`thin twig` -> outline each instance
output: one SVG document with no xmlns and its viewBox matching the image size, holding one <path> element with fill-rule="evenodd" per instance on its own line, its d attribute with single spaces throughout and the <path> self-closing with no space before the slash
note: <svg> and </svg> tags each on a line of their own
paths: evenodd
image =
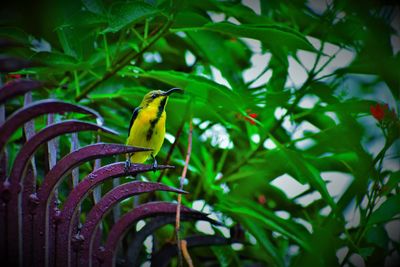
<svg viewBox="0 0 400 267">
<path fill-rule="evenodd" d="M 182 252 L 183 256 L 185 259 L 189 267 L 193 267 L 194 265 L 187 248 L 187 244 L 186 240 L 182 240 L 181 243 Z"/>
<path fill-rule="evenodd" d="M 93 90 L 99 85 L 113 76 L 120 70 L 128 64 L 128 63 L 144 54 L 147 50 L 165 34 L 167 33 L 169 28 L 172 24 L 172 20 L 169 20 L 153 39 L 144 47 L 140 51 L 136 53 L 131 53 L 135 51 L 131 51 L 129 52 L 125 55 L 115 64 L 114 68 L 104 74 L 104 76 L 99 80 L 97 80 L 92 83 L 79 94 L 75 99 L 77 102 L 84 98 L 89 93 Z"/>
<path fill-rule="evenodd" d="M 178 201 L 176 215 L 176 223 L 175 227 L 176 239 L 178 251 L 178 266 L 183 266 L 182 263 L 182 249 L 180 237 L 180 220 L 181 202 L 181 198 L 182 198 L 181 194 L 178 194 Z M 180 178 L 180 190 L 182 190 L 183 189 L 184 181 L 186 177 L 188 167 L 190 159 L 192 147 L 192 134 L 193 130 L 192 119 L 190 116 L 189 128 L 188 145 L 187 151 L 184 168 L 183 167 L 182 175 Z"/>
</svg>

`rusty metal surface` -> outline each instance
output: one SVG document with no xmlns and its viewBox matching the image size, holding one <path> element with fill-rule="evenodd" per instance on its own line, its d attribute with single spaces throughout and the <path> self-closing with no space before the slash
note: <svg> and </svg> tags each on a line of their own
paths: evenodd
<svg viewBox="0 0 400 267">
<path fill-rule="evenodd" d="M 6 84 L 2 87 L 0 89 L 0 104 L 12 98 L 17 96 L 22 95 L 28 92 L 42 87 L 43 83 L 39 81 L 27 79 L 20 79 L 12 81 L 11 81 Z"/>
<path fill-rule="evenodd" d="M 50 207 L 54 190 L 62 181 L 65 176 L 75 168 L 81 164 L 88 161 L 99 158 L 121 154 L 143 151 L 147 151 L 149 149 L 128 146 L 117 144 L 97 143 L 97 144 L 85 146 L 74 151 L 62 158 L 50 171 L 45 177 L 42 185 L 39 189 L 36 195 L 37 205 L 31 207 L 32 212 L 36 213 L 38 219 L 34 223 L 35 243 L 34 247 L 35 251 L 36 266 L 44 266 L 44 258 L 48 259 L 48 251 L 44 249 L 45 245 L 45 238 L 48 242 L 48 228 L 46 231 L 45 226 L 50 227 L 48 226 L 54 222 L 49 221 Z M 47 256 L 44 255 L 46 251 Z"/>
<path fill-rule="evenodd" d="M 8 73 L 9 72 L 13 72 L 26 68 L 35 66 L 39 65 L 37 63 L 33 63 L 32 61 L 15 57 L 5 56 L 0 55 L 0 72 Z"/>
<path fill-rule="evenodd" d="M 14 132 L 26 122 L 34 118 L 44 114 L 52 113 L 56 113 L 60 114 L 67 112 L 75 112 L 79 113 L 88 114 L 100 118 L 100 115 L 95 111 L 89 108 L 56 100 L 45 100 L 41 101 L 38 101 L 20 109 L 11 115 L 0 127 L 0 151 L 3 149 L 8 140 Z"/>
<path fill-rule="evenodd" d="M 170 224 L 175 224 L 176 220 L 175 214 L 167 214 L 167 215 L 156 217 L 150 221 L 146 223 L 144 227 L 133 235 L 132 240 L 125 254 L 125 262 L 124 266 L 139 266 L 137 261 L 140 251 L 143 246 L 145 239 L 159 228 L 165 225 Z M 214 225 L 221 225 L 220 223 L 210 218 L 204 213 L 185 213 L 181 215 L 181 222 L 186 221 L 198 221 L 200 220 L 207 221 Z"/>
<path fill-rule="evenodd" d="M 227 245 L 237 242 L 231 239 L 220 236 L 212 235 L 202 235 L 200 236 L 194 236 L 185 238 L 188 248 L 201 247 L 206 246 L 210 246 Z M 175 244 L 166 244 L 155 254 L 152 257 L 151 267 L 164 267 L 168 266 L 172 258 L 177 255 L 177 250 Z"/>
<path fill-rule="evenodd" d="M 111 229 L 108 236 L 105 246 L 102 248 L 100 248 L 95 256 L 102 264 L 102 266 L 114 266 L 115 264 L 117 248 L 124 236 L 135 223 L 137 221 L 145 218 L 168 214 L 175 214 L 177 206 L 175 203 L 161 202 L 151 202 L 140 205 L 130 212 L 124 215 Z M 201 214 L 200 212 L 186 207 L 181 205 L 181 210 L 182 214 L 190 213 L 194 213 Z"/>
<path fill-rule="evenodd" d="M 3 184 L 3 189 L 1 193 L 2 200 L 6 206 L 5 215 L 8 221 L 6 222 L 7 234 L 8 238 L 7 249 L 9 257 L 12 261 L 21 262 L 23 257 L 21 242 L 22 224 L 21 220 L 22 216 L 21 211 L 22 196 L 21 192 L 24 175 L 29 160 L 38 147 L 45 142 L 53 138 L 62 134 L 80 131 L 94 131 L 101 130 L 106 132 L 110 132 L 112 131 L 92 123 L 83 122 L 75 120 L 70 120 L 48 126 L 38 133 L 25 143 L 17 155 L 9 177 Z M 29 185 L 33 183 L 32 181 L 28 181 Z"/>
<path fill-rule="evenodd" d="M 64 204 L 58 220 L 58 231 L 63 234 L 57 238 L 56 248 L 64 248 L 56 250 L 57 265 L 65 266 L 69 266 L 70 262 L 69 255 L 70 257 L 71 238 L 72 232 L 71 223 L 72 222 L 78 207 L 93 188 L 104 182 L 104 181 L 119 177 L 130 175 L 134 176 L 139 173 L 155 170 L 152 165 L 136 164 L 131 164 L 130 168 L 125 170 L 125 162 L 119 162 L 104 166 L 90 173 L 70 194 Z M 156 168 L 158 170 L 170 168 L 175 168 L 172 166 L 167 166 L 161 165 Z M 81 236 L 76 238 L 79 242 Z"/>
<path fill-rule="evenodd" d="M 94 206 L 87 216 L 86 220 L 79 234 L 83 237 L 82 252 L 82 257 L 80 257 L 80 266 L 91 266 L 92 245 L 96 228 L 98 227 L 102 219 L 111 209 L 115 205 L 124 199 L 139 194 L 157 191 L 167 191 L 177 193 L 187 193 L 187 192 L 158 183 L 136 181 L 123 184 L 115 188 L 109 192 L 101 199 L 99 203 Z"/>
</svg>

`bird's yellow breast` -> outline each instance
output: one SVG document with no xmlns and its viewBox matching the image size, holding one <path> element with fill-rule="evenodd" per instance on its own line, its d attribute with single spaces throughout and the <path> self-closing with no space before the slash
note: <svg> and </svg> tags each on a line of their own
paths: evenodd
<svg viewBox="0 0 400 267">
<path fill-rule="evenodd" d="M 149 107 L 139 111 L 139 113 L 132 126 L 130 130 L 129 136 L 127 140 L 127 145 L 150 148 L 154 151 L 134 153 L 131 157 L 131 162 L 136 163 L 142 163 L 146 161 L 151 155 L 154 157 L 157 155 L 163 143 L 165 135 L 165 128 L 166 114 L 164 110 L 159 118 L 157 116 L 158 109 Z"/>
</svg>

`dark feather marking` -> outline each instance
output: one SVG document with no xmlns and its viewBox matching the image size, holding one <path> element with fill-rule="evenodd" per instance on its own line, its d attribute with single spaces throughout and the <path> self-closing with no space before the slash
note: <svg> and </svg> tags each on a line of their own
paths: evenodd
<svg viewBox="0 0 400 267">
<path fill-rule="evenodd" d="M 142 107 L 136 107 L 133 112 L 132 115 L 130 122 L 130 124 L 128 130 L 128 138 L 130 135 L 131 127 L 133 126 L 134 122 L 136 119 L 138 115 L 141 108 Z"/>
<path fill-rule="evenodd" d="M 158 107 L 158 111 L 156 116 L 157 117 L 152 120 L 150 120 L 150 127 L 147 133 L 146 138 L 148 142 L 151 138 L 153 134 L 155 126 L 159 120 L 162 115 L 167 99 L 168 98 L 163 98 L 165 99 L 162 99 L 159 106 Z"/>
</svg>

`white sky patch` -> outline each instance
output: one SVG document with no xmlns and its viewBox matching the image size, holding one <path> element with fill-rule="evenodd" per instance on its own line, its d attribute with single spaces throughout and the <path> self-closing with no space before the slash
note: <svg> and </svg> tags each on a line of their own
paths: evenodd
<svg viewBox="0 0 400 267">
<path fill-rule="evenodd" d="M 296 142 L 295 147 L 299 149 L 300 150 L 305 150 L 316 145 L 316 142 L 312 139 L 306 139 Z"/>
<path fill-rule="evenodd" d="M 260 135 L 258 134 L 254 134 L 251 136 L 251 140 L 255 143 L 258 144 L 260 141 Z"/>
<path fill-rule="evenodd" d="M 215 231 L 213 230 L 211 225 L 210 222 L 204 221 L 200 221 L 196 222 L 195 226 L 197 230 L 208 235 L 214 235 L 215 233 Z"/>
<path fill-rule="evenodd" d="M 242 0 L 242 4 L 252 9 L 257 15 L 261 15 L 261 8 L 260 1 L 258 0 Z"/>
<path fill-rule="evenodd" d="M 306 39 L 313 45 L 316 50 L 319 50 L 321 46 L 321 41 L 318 39 L 310 36 L 306 36 Z"/>
<path fill-rule="evenodd" d="M 329 111 L 327 112 L 324 113 L 324 114 L 334 120 L 337 125 L 338 123 L 339 125 L 340 121 L 337 115 L 336 114 L 336 113 Z"/>
<path fill-rule="evenodd" d="M 254 53 L 258 53 L 261 54 L 262 52 L 262 45 L 260 41 L 258 40 L 247 38 L 240 38 Z"/>
<path fill-rule="evenodd" d="M 211 18 L 213 22 L 220 22 L 225 21 L 226 17 L 224 13 L 218 13 L 210 11 L 207 11 L 207 13 Z"/>
<path fill-rule="evenodd" d="M 143 54 L 144 60 L 147 62 L 152 63 L 157 62 L 155 63 L 160 63 L 162 62 L 162 58 L 160 53 L 156 52 L 147 52 Z"/>
<path fill-rule="evenodd" d="M 328 7 L 332 2 L 331 0 L 324 0 L 326 1 L 318 0 L 310 0 L 307 2 L 307 6 L 315 12 L 316 14 L 321 15 L 326 11 Z"/>
<path fill-rule="evenodd" d="M 385 228 L 387 232 L 389 237 L 393 240 L 397 242 L 400 242 L 400 220 L 395 220 L 390 222 L 385 225 Z"/>
<path fill-rule="evenodd" d="M 319 97 L 318 97 L 314 95 L 306 95 L 299 101 L 298 105 L 299 107 L 307 109 L 314 108 L 317 102 L 320 100 Z"/>
<path fill-rule="evenodd" d="M 227 20 L 227 21 L 232 23 L 236 25 L 240 25 L 241 24 L 237 19 L 233 17 L 229 17 Z"/>
<path fill-rule="evenodd" d="M 201 140 L 204 141 L 211 139 L 211 144 L 212 146 L 216 146 L 222 149 L 231 148 L 233 148 L 233 143 L 230 139 L 229 135 L 227 132 L 226 128 L 224 127 L 220 124 L 215 124 L 204 132 L 200 137 Z"/>
<path fill-rule="evenodd" d="M 154 236 L 150 235 L 145 239 L 144 243 L 144 247 L 145 245 L 146 252 L 150 254 L 152 252 L 153 242 L 153 237 Z"/>
<path fill-rule="evenodd" d="M 268 83 L 272 76 L 273 72 L 270 68 L 268 71 L 267 71 L 262 75 L 255 81 L 251 84 L 250 88 L 255 88 L 263 85 Z"/>
<path fill-rule="evenodd" d="M 317 57 L 316 53 L 311 52 L 307 51 L 300 50 L 297 52 L 297 56 L 300 62 L 306 67 L 307 71 L 310 71 L 314 65 Z"/>
<path fill-rule="evenodd" d="M 306 206 L 307 206 L 316 200 L 321 199 L 321 196 L 319 192 L 315 191 L 314 192 L 301 197 L 297 199 L 296 198 L 296 203 L 297 203 L 305 207 Z"/>
<path fill-rule="evenodd" d="M 188 50 L 186 50 L 185 53 L 185 61 L 187 66 L 191 66 L 195 63 L 196 59 L 196 58 L 193 53 Z"/>
<path fill-rule="evenodd" d="M 280 210 L 282 211 L 276 211 L 275 214 L 276 215 L 281 218 L 284 219 L 289 219 L 290 217 L 290 213 L 289 213 L 286 211 Z"/>
<path fill-rule="evenodd" d="M 293 57 L 289 56 L 288 58 L 289 66 L 288 71 L 289 75 L 289 79 L 286 80 L 285 88 L 286 87 L 294 87 L 299 88 L 306 80 L 308 76 L 306 71 Z"/>
<path fill-rule="evenodd" d="M 337 198 L 341 197 L 350 184 L 350 183 L 353 179 L 353 176 L 345 173 L 339 172 L 321 172 L 321 175 L 322 179 L 329 182 L 327 185 L 327 189 L 329 193 L 332 197 L 337 197 Z"/>
<path fill-rule="evenodd" d="M 288 174 L 284 174 L 272 180 L 271 185 L 272 185 L 278 188 L 284 192 L 287 196 L 288 198 L 292 198 L 295 197 L 305 191 L 309 188 L 309 187 L 308 183 L 303 185 L 296 180 Z"/>
<path fill-rule="evenodd" d="M 146 224 L 144 220 L 140 220 L 136 225 L 136 231 L 140 231 L 145 225 Z"/>
<path fill-rule="evenodd" d="M 347 67 L 354 59 L 356 54 L 352 51 L 347 49 L 342 49 L 336 54 L 335 58 L 315 77 L 318 78 L 330 74 L 334 72 L 338 69 L 340 68 Z M 324 64 L 328 61 L 328 57 L 322 55 L 320 63 L 317 66 L 317 70 Z"/>
<path fill-rule="evenodd" d="M 295 139 L 303 138 L 304 136 L 304 132 L 306 131 L 314 133 L 318 133 L 320 130 L 315 126 L 309 122 L 307 121 L 302 121 L 296 128 L 294 132 L 292 133 L 292 137 L 295 141 Z"/>
<path fill-rule="evenodd" d="M 287 110 L 287 109 L 281 107 L 277 107 L 275 110 L 274 115 L 277 120 L 281 119 L 282 116 L 286 114 Z"/>
<path fill-rule="evenodd" d="M 301 218 L 294 218 L 294 221 L 302 225 L 311 233 L 313 232 L 313 229 L 311 224 L 307 221 Z"/>
<path fill-rule="evenodd" d="M 268 65 L 270 61 L 272 56 L 271 53 L 259 54 L 261 53 L 255 53 L 257 54 L 253 54 L 250 60 L 250 61 L 252 65 L 249 69 L 246 69 L 243 73 L 243 78 L 246 83 L 252 81 L 263 72 Z"/>
<path fill-rule="evenodd" d="M 346 221 L 346 226 L 345 226 L 347 229 L 351 228 L 356 227 L 359 225 L 360 221 L 360 213 L 358 208 L 356 207 L 355 202 L 354 200 L 347 208 L 343 213 Z"/>
<path fill-rule="evenodd" d="M 205 201 L 203 200 L 195 200 L 192 204 L 192 209 L 199 211 L 201 211 L 202 207 L 203 208 Z"/>
<path fill-rule="evenodd" d="M 263 143 L 264 148 L 268 149 L 272 149 L 271 150 L 276 148 L 277 147 L 275 143 L 270 139 L 267 139 L 264 143 L 264 145 Z"/>
<path fill-rule="evenodd" d="M 166 131 L 165 137 L 168 141 L 168 142 L 172 144 L 173 142 L 174 144 L 175 138 L 172 134 L 171 134 L 167 132 Z"/>
<path fill-rule="evenodd" d="M 212 66 L 211 67 L 212 74 L 214 79 L 212 79 L 216 82 L 229 88 L 232 89 L 230 84 L 228 82 L 222 75 L 219 69 L 216 68 Z"/>
</svg>

